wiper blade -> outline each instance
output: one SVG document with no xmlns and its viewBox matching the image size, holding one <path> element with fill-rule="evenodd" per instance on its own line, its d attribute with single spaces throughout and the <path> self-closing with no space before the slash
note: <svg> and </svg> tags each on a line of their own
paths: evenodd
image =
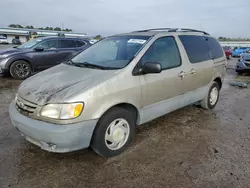
<svg viewBox="0 0 250 188">
<path fill-rule="evenodd" d="M 87 67 L 99 68 L 100 69 L 105 69 L 106 67 L 99 65 L 89 63 L 85 61 L 86 62 L 82 62 L 81 64 Z"/>
<path fill-rule="evenodd" d="M 115 70 L 120 68 L 114 67 L 107 67 L 99 65 L 89 63 L 85 61 L 86 62 L 75 62 L 71 60 L 66 61 L 68 62 L 68 64 L 79 67 L 95 68 L 105 70 Z"/>
</svg>

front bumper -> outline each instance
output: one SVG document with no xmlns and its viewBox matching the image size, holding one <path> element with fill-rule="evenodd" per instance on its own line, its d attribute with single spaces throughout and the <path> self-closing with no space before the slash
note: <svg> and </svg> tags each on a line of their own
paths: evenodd
<svg viewBox="0 0 250 188">
<path fill-rule="evenodd" d="M 51 152 L 62 153 L 74 151 L 89 147 L 92 136 L 93 133 L 98 120 L 91 120 L 73 124 L 65 125 L 61 125 L 53 124 L 32 119 L 25 116 L 19 113 L 15 106 L 14 102 L 12 102 L 9 107 L 9 112 L 12 123 L 15 128 L 30 142 L 40 147 L 40 148 Z"/>
<path fill-rule="evenodd" d="M 6 65 L 7 65 L 7 61 L 8 63 L 9 58 L 5 58 L 1 59 L 0 57 L 0 75 L 4 75 L 9 73 L 9 71 Z"/>
</svg>

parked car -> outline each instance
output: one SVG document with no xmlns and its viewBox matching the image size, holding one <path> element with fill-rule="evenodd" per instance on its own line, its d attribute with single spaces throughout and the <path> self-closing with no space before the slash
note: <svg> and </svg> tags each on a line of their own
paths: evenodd
<svg viewBox="0 0 250 188">
<path fill-rule="evenodd" d="M 8 44 L 8 42 L 7 38 L 3 37 L 0 37 L 0 44 Z"/>
<path fill-rule="evenodd" d="M 235 48 L 232 52 L 232 57 L 240 57 L 241 54 L 246 52 L 249 51 L 249 48 L 245 47 L 239 47 Z"/>
<path fill-rule="evenodd" d="M 34 72 L 41 71 L 51 67 L 57 65 L 80 52 L 87 48 L 91 45 L 87 39 L 76 38 L 62 37 L 42 37 L 44 38 L 39 38 L 31 40 L 15 48 L 2 50 L 0 52 L 0 73 L 5 74 L 10 73 L 11 76 L 17 79 L 25 79 L 30 76 Z"/>
<path fill-rule="evenodd" d="M 238 73 L 244 73 L 248 72 L 249 74 L 250 70 L 250 55 L 249 53 L 245 53 L 243 54 L 242 54 L 236 65 L 235 70 Z"/>
<path fill-rule="evenodd" d="M 223 49 L 227 58 L 227 59 L 231 59 L 232 55 L 232 49 L 228 46 L 224 46 Z"/>
<path fill-rule="evenodd" d="M 107 157 L 118 155 L 128 147 L 135 135 L 135 128 L 138 126 L 170 112 L 194 103 L 199 102 L 204 109 L 212 109 L 216 106 L 225 73 L 226 59 L 225 53 L 217 40 L 205 32 L 188 29 L 151 29 L 149 30 L 139 31 L 108 37 L 95 44 L 68 61 L 26 79 L 19 88 L 15 100 L 9 106 L 10 117 L 15 128 L 29 141 L 50 152 L 70 152 L 91 146 L 95 152 L 102 156 Z"/>
<path fill-rule="evenodd" d="M 17 38 L 13 38 L 12 40 L 12 44 L 19 45 L 21 45 L 21 43 L 20 39 Z"/>
</svg>

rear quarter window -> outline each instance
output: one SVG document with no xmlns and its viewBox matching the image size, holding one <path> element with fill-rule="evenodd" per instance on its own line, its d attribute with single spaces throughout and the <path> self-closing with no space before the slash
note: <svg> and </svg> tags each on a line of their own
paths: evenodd
<svg viewBox="0 0 250 188">
<path fill-rule="evenodd" d="M 188 56 L 190 62 L 193 63 L 197 63 L 205 61 L 212 59 L 209 49 L 209 48 L 205 39 L 203 36 L 187 35 L 180 35 L 179 37 L 185 49 Z"/>
<path fill-rule="evenodd" d="M 76 41 L 76 45 L 77 47 L 81 47 L 87 44 L 83 41 Z"/>
<path fill-rule="evenodd" d="M 224 56 L 224 52 L 221 46 L 217 40 L 211 37 L 206 37 L 207 42 L 212 56 L 214 60 L 215 59 L 220 58 Z"/>
</svg>

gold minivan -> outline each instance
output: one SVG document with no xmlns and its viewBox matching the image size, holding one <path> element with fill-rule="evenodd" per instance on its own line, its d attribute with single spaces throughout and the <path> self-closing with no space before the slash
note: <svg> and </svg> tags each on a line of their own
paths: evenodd
<svg viewBox="0 0 250 188">
<path fill-rule="evenodd" d="M 119 154 L 125 150 L 135 135 L 136 126 L 143 124 L 175 110 L 197 102 L 205 109 L 213 109 L 218 102 L 220 89 L 221 89 L 227 61 L 223 50 L 217 40 L 204 31 L 188 29 L 173 29 L 161 28 L 159 29 L 152 29 L 111 36 L 100 41 L 66 62 L 37 74 L 24 81 L 19 88 L 15 100 L 9 105 L 9 113 L 14 127 L 29 141 L 47 151 L 62 153 L 90 147 L 98 154 L 105 157 L 111 157 Z"/>
</svg>

